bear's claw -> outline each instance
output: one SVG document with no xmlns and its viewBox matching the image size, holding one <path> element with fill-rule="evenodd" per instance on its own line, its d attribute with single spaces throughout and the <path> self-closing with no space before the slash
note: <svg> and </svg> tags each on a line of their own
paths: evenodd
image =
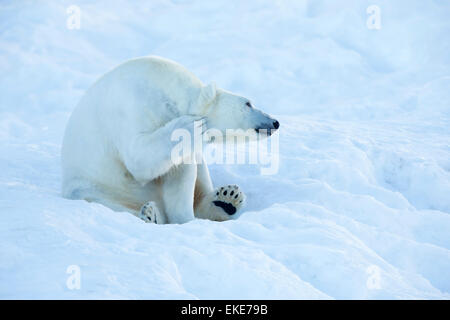
<svg viewBox="0 0 450 320">
<path fill-rule="evenodd" d="M 242 207 L 245 200 L 245 196 L 244 194 L 237 185 L 229 185 L 216 189 L 213 204 L 218 207 L 222 208 L 228 215 L 233 215 Z"/>
</svg>

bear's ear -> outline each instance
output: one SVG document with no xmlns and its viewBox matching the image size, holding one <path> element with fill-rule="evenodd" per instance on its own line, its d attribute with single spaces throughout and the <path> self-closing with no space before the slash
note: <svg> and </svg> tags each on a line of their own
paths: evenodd
<svg viewBox="0 0 450 320">
<path fill-rule="evenodd" d="M 216 95 L 216 84 L 213 82 L 209 83 L 211 84 L 202 87 L 201 90 L 199 98 L 199 106 L 203 107 L 209 104 L 215 99 Z"/>
</svg>

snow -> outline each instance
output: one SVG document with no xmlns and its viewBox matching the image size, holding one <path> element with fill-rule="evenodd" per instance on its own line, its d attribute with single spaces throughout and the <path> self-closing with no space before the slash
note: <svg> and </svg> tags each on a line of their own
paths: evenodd
<svg viewBox="0 0 450 320">
<path fill-rule="evenodd" d="M 156 0 L 149 1 L 121 1 L 1 2 L 0 13 L 0 298 L 25 298 L 230 299 L 260 298 L 275 299 L 450 299 L 450 69 L 450 4 L 445 1 L 368 0 L 228 1 Z M 280 167 L 276 175 L 261 175 L 258 165 L 211 165 L 211 173 L 216 186 L 235 182 L 247 193 L 248 205 L 239 219 L 222 223 L 198 220 L 182 225 L 148 225 L 127 213 L 116 213 L 98 204 L 63 199 L 60 195 L 60 151 L 62 136 L 68 117 L 85 90 L 103 73 L 128 58 L 150 54 L 160 55 L 180 62 L 203 80 L 251 98 L 256 106 L 280 119 Z M 367 29 L 367 7 L 374 4 L 381 8 L 381 30 Z M 67 10 L 71 4 L 81 8 L 81 29 L 66 28 Z M 72 265 L 80 267 L 82 288 L 72 290 L 65 284 L 70 276 L 66 271 Z"/>
</svg>

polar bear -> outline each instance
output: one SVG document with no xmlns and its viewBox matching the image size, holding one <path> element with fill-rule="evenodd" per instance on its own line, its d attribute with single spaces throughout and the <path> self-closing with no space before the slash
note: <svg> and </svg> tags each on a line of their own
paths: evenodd
<svg viewBox="0 0 450 320">
<path fill-rule="evenodd" d="M 226 129 L 253 129 L 258 132 L 262 129 L 277 130 L 280 122 L 254 108 L 248 99 L 215 87 L 213 84 L 205 85 L 184 67 L 172 61 L 159 57 L 151 56 L 129 60 L 102 76 L 85 94 L 71 115 L 65 131 L 62 148 L 62 195 L 66 198 L 98 202 L 116 211 L 129 211 L 146 222 L 161 224 L 168 223 L 184 223 L 196 218 L 224 221 L 230 219 L 242 208 L 246 197 L 237 185 L 230 185 L 214 189 L 205 161 L 197 161 L 183 162 L 174 164 L 171 152 L 175 142 L 171 140 L 171 133 L 176 129 L 185 129 L 192 133 L 196 123 L 225 132 Z"/>
</svg>

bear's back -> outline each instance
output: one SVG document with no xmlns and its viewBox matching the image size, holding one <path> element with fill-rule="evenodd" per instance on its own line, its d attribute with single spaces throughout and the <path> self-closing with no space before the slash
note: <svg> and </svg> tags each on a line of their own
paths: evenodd
<svg viewBox="0 0 450 320">
<path fill-rule="evenodd" d="M 167 92 L 171 91 L 171 94 L 175 94 L 178 92 L 193 88 L 198 89 L 204 84 L 191 72 L 181 65 L 171 60 L 155 56 L 149 56 L 147 57 L 142 57 L 129 60 L 123 63 L 104 75 L 99 81 L 106 80 L 112 76 L 120 80 L 123 86 L 123 79 L 130 85 L 136 86 L 145 85 L 146 87 L 157 88 Z"/>
</svg>

